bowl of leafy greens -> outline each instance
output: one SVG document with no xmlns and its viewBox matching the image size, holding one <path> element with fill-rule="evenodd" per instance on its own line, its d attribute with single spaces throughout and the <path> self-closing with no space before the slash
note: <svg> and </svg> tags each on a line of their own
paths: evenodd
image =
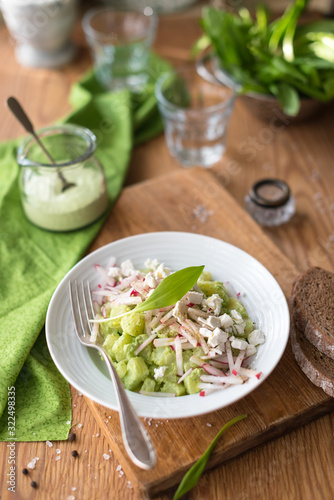
<svg viewBox="0 0 334 500">
<path fill-rule="evenodd" d="M 195 45 L 195 51 L 205 51 L 197 62 L 198 73 L 206 79 L 215 79 L 233 88 L 242 98 L 252 111 L 262 118 L 271 119 L 275 109 L 279 110 L 291 120 L 302 120 L 312 115 L 331 101 L 334 97 L 334 19 L 321 19 L 305 22 L 301 22 L 301 15 L 307 6 L 308 0 L 294 0 L 280 17 L 270 21 L 270 14 L 264 6 L 257 6 L 254 19 L 244 6 L 236 13 L 209 7 L 203 9 L 201 22 L 204 33 Z"/>
</svg>

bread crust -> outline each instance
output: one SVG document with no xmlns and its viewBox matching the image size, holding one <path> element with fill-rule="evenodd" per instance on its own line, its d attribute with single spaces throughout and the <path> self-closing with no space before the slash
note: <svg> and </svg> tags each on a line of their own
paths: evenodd
<svg viewBox="0 0 334 500">
<path fill-rule="evenodd" d="M 290 336 L 293 353 L 298 364 L 304 373 L 313 384 L 319 387 L 327 394 L 332 397 L 334 397 L 334 379 L 332 379 L 327 375 L 326 366 L 319 368 L 319 359 L 317 364 L 314 359 L 310 358 L 305 352 L 301 343 L 298 338 L 298 335 L 304 335 L 296 329 L 294 322 L 291 322 Z M 314 355 L 320 352 L 309 342 L 309 349 L 314 350 Z M 333 370 L 334 368 L 334 362 L 329 357 L 324 363 L 333 363 Z M 308 342 L 308 340 L 304 338 L 304 342 Z"/>
<path fill-rule="evenodd" d="M 298 293 L 300 292 L 299 287 L 301 287 L 301 283 L 306 276 L 311 273 L 318 273 L 316 272 L 333 274 L 318 267 L 313 267 L 297 278 L 293 286 L 290 303 L 292 315 L 292 320 L 297 329 L 301 332 L 303 332 L 308 341 L 314 345 L 317 349 L 330 358 L 334 360 L 334 330 L 333 332 L 333 336 L 330 336 L 314 323 L 308 312 L 304 308 L 299 299 Z M 333 300 L 334 302 L 334 295 Z"/>
</svg>

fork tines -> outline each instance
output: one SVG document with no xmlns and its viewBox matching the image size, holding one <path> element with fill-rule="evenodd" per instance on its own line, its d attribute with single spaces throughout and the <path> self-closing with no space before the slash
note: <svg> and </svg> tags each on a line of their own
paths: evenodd
<svg viewBox="0 0 334 500">
<path fill-rule="evenodd" d="M 78 284 L 76 280 L 73 282 L 69 281 L 69 291 L 72 314 L 74 319 L 75 329 L 80 340 L 84 339 L 88 342 L 92 332 L 92 328 L 89 320 L 94 317 L 94 313 L 89 281 L 87 281 L 85 286 L 83 282 Z"/>
</svg>

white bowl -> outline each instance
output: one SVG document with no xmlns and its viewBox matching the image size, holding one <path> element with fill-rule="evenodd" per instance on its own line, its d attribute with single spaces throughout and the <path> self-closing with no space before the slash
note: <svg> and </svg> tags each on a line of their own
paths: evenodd
<svg viewBox="0 0 334 500">
<path fill-rule="evenodd" d="M 201 235 L 181 232 L 160 232 L 143 234 L 119 240 L 102 247 L 84 258 L 67 274 L 57 288 L 49 305 L 46 321 L 46 334 L 48 346 L 53 360 L 64 377 L 79 391 L 95 402 L 117 411 L 117 400 L 106 367 L 96 351 L 80 344 L 74 330 L 68 295 L 68 280 L 90 280 L 93 287 L 99 283 L 99 277 L 94 267 L 95 264 L 106 265 L 113 255 L 119 261 L 131 258 L 136 267 L 141 267 L 147 258 L 156 258 L 175 271 L 190 266 L 205 264 L 205 269 L 211 272 L 214 279 L 230 282 L 236 291 L 242 293 L 242 300 L 250 316 L 266 337 L 266 342 L 260 346 L 251 366 L 261 371 L 264 375 L 259 379 L 249 379 L 246 383 L 201 397 L 197 394 L 173 398 L 151 397 L 128 391 L 129 397 L 138 415 L 159 419 L 191 417 L 217 410 L 233 403 L 244 397 L 259 386 L 270 374 L 280 360 L 286 346 L 289 334 L 289 312 L 286 300 L 278 283 L 264 266 L 247 253 L 225 242 Z"/>
</svg>

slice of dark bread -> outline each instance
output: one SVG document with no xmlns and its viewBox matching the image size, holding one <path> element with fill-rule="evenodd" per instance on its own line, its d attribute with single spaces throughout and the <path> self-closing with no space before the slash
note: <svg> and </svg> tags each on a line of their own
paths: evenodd
<svg viewBox="0 0 334 500">
<path fill-rule="evenodd" d="M 293 322 L 298 330 L 304 333 L 305 337 L 320 351 L 334 360 L 334 273 L 317 267 L 313 267 L 298 277 L 293 286 L 291 298 L 290 302 Z"/>
<path fill-rule="evenodd" d="M 334 398 L 334 361 L 323 354 L 312 344 L 305 338 L 304 334 L 297 329 L 295 324 L 292 321 L 290 332 L 291 345 L 296 360 L 301 369 L 313 384 L 323 389 L 325 393 Z"/>
</svg>

